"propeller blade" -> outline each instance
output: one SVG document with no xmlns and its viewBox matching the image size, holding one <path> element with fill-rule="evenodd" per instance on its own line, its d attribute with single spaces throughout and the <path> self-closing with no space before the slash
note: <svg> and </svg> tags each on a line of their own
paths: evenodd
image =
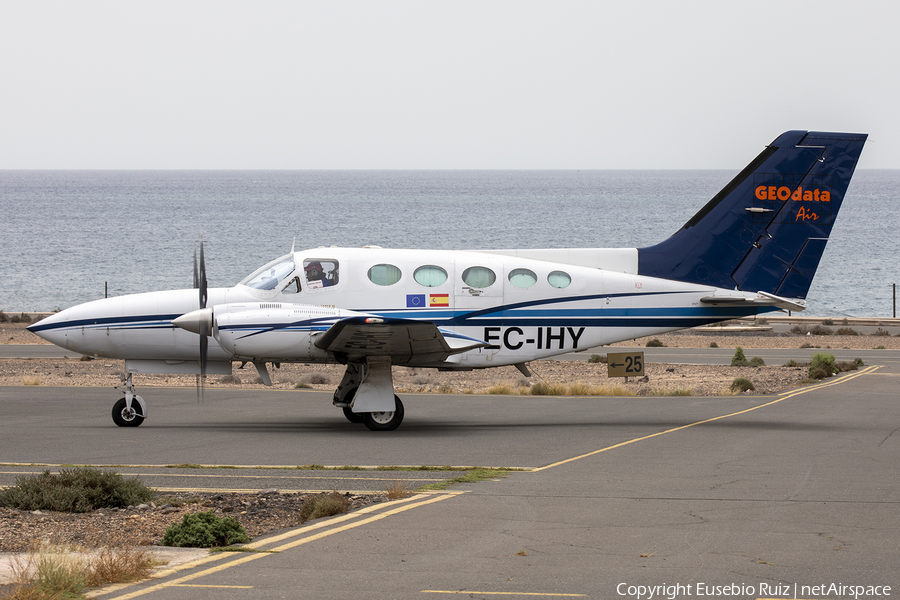
<svg viewBox="0 0 900 600">
<path fill-rule="evenodd" d="M 205 378 L 206 374 L 207 365 L 208 343 L 208 337 L 205 335 L 200 335 L 200 360 L 201 378 Z"/>
<path fill-rule="evenodd" d="M 201 309 L 206 308 L 207 300 L 207 280 L 204 256 L 204 247 L 202 238 L 201 236 L 200 245 L 200 255 L 199 274 L 200 306 Z"/>
<path fill-rule="evenodd" d="M 199 281 L 196 244 L 193 251 L 193 287 L 196 289 L 200 287 Z"/>
</svg>

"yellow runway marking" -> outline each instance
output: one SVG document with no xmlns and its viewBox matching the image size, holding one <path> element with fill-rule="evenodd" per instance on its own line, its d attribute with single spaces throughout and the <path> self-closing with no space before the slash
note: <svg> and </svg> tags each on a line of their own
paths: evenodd
<svg viewBox="0 0 900 600">
<path fill-rule="evenodd" d="M 251 589 L 254 587 L 252 586 L 222 585 L 213 585 L 191 584 L 175 584 L 170 587 L 178 587 L 201 588 L 213 588 L 236 589 Z"/>
<path fill-rule="evenodd" d="M 770 402 L 743 410 L 699 421 L 623 442 L 541 467 L 532 469 L 532 472 L 538 472 L 569 463 L 638 442 L 719 420 L 744 414 L 779 403 L 785 400 L 807 393 L 828 387 L 842 384 L 861 376 L 871 374 L 881 366 L 871 366 L 859 372 L 844 376 L 828 382 L 814 385 L 790 392 L 785 392 L 778 398 Z"/>
<path fill-rule="evenodd" d="M 420 494 L 407 499 L 371 506 L 365 509 L 310 526 L 287 532 L 277 536 L 246 545 L 252 548 L 258 548 L 294 537 L 302 536 L 313 530 L 328 527 L 326 531 L 304 537 L 269 549 L 273 552 L 279 552 L 377 521 L 412 509 L 421 507 L 460 495 L 460 493 Z M 253 553 L 168 582 L 164 582 L 139 590 L 115 597 L 120 600 L 127 600 L 170 587 L 181 586 L 187 582 L 272 555 L 268 553 Z M 364 511 L 373 512 L 391 506 L 396 507 L 338 527 L 331 526 L 344 521 L 354 519 L 364 514 Z M 187 569 L 219 559 L 219 557 L 209 557 L 179 566 L 180 569 Z M 156 577 L 165 576 L 172 573 L 174 569 L 167 572 L 160 572 Z"/>
<path fill-rule="evenodd" d="M 452 594 L 498 595 L 521 596 L 559 597 L 586 597 L 586 594 L 554 593 L 520 592 L 499 592 L 477 591 L 456 591 L 434 590 L 421 590 L 421 593 Z"/>
</svg>

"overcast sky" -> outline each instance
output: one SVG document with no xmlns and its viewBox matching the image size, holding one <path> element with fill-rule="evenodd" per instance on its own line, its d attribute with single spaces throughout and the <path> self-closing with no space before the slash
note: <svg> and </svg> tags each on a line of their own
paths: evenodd
<svg viewBox="0 0 900 600">
<path fill-rule="evenodd" d="M 791 1 L 503 2 L 364 1 L 56 2 L 0 0 L 0 169 L 552 169 L 741 168 L 780 133 L 791 128 L 870 133 L 859 168 L 900 168 L 900 122 L 898 2 Z"/>
</svg>

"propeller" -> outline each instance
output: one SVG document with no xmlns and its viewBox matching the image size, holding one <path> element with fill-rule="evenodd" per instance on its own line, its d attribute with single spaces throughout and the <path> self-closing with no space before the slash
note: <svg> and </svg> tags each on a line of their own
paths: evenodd
<svg viewBox="0 0 900 600">
<path fill-rule="evenodd" d="M 200 374 L 197 378 L 198 397 L 202 400 L 203 392 L 203 382 L 206 376 L 209 336 L 211 332 L 211 318 L 202 318 L 195 321 L 197 329 L 195 331 L 200 335 Z M 205 313 L 208 297 L 206 272 L 202 234 L 200 240 L 199 267 L 198 266 L 197 250 L 195 245 L 193 259 L 193 278 L 194 288 L 199 290 L 199 309 Z"/>
<path fill-rule="evenodd" d="M 194 265 L 195 277 L 195 285 L 199 290 L 199 308 L 202 310 L 206 308 L 208 297 L 208 293 L 203 241 L 201 236 L 200 243 L 199 266 L 199 277 L 197 277 L 197 269 L 196 256 Z M 202 377 L 206 376 L 208 349 L 208 336 L 212 333 L 210 325 L 206 320 L 201 323 L 200 340 L 200 364 Z"/>
</svg>

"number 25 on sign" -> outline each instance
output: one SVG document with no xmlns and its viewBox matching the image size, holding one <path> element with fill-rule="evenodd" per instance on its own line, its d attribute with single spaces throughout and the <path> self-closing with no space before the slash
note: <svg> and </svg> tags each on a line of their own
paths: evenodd
<svg viewBox="0 0 900 600">
<path fill-rule="evenodd" d="M 632 376 L 639 377 L 644 375 L 644 352 L 629 352 L 627 353 L 610 353 L 607 355 L 608 361 L 608 377 L 628 377 Z"/>
</svg>

